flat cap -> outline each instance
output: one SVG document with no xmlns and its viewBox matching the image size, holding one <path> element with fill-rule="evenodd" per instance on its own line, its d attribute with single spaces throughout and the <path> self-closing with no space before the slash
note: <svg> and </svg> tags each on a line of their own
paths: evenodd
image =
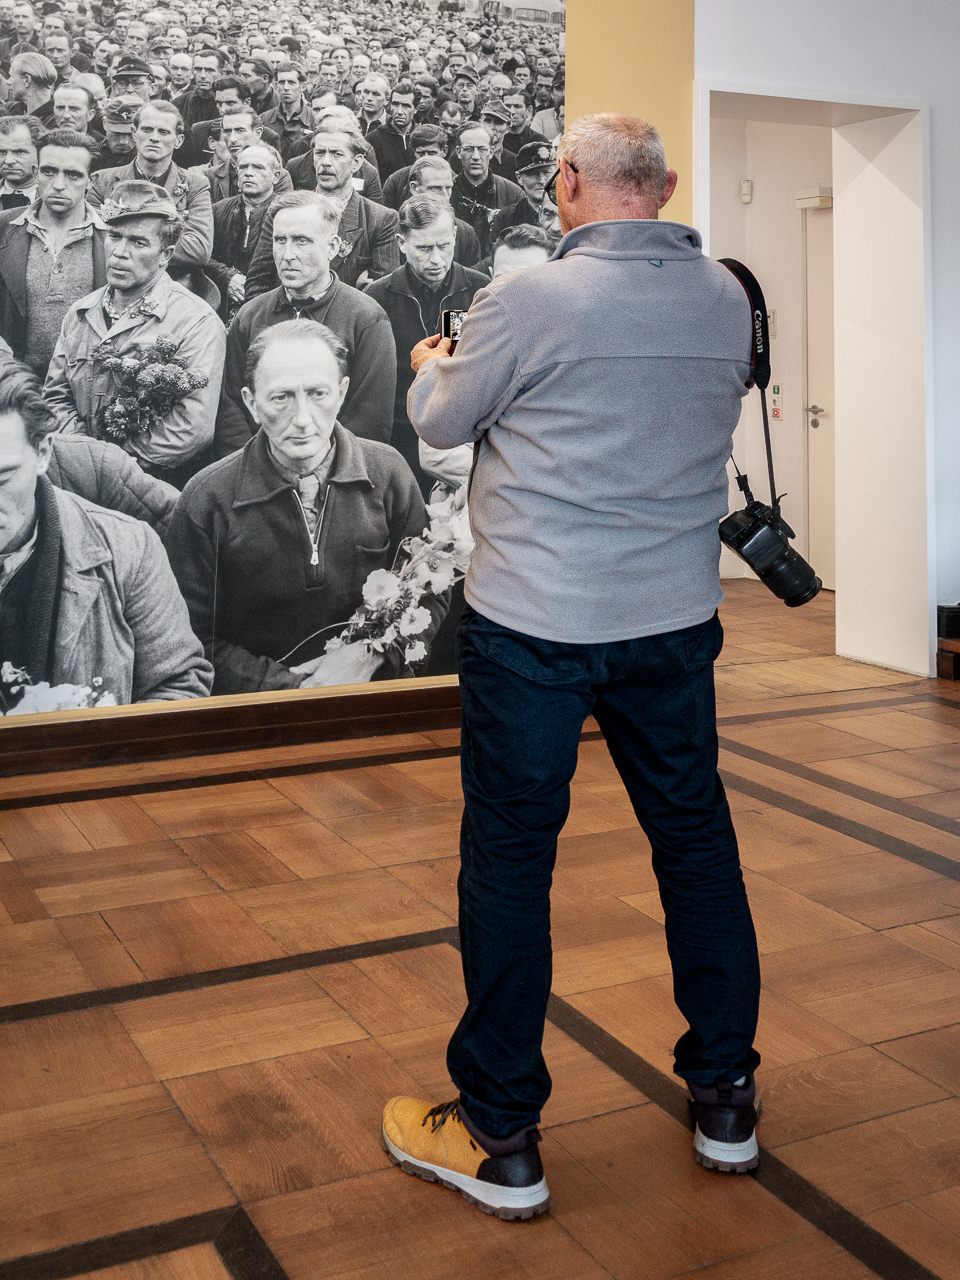
<svg viewBox="0 0 960 1280">
<path fill-rule="evenodd" d="M 134 128 L 133 121 L 137 112 L 144 104 L 140 99 L 132 95 L 119 95 L 109 99 L 104 110 L 103 118 L 105 125 L 109 126 L 114 133 L 132 133 Z"/>
<path fill-rule="evenodd" d="M 511 114 L 501 101 L 494 99 L 490 99 L 481 106 L 480 111 L 481 122 L 484 116 L 490 116 L 504 123 L 510 123 L 511 119 Z"/>
<path fill-rule="evenodd" d="M 101 218 L 110 226 L 135 217 L 157 217 L 164 221 L 177 221 L 180 216 L 176 206 L 164 188 L 156 184 L 140 180 L 131 179 L 117 184 L 113 189 L 109 199 L 103 201 L 99 211 Z"/>
</svg>

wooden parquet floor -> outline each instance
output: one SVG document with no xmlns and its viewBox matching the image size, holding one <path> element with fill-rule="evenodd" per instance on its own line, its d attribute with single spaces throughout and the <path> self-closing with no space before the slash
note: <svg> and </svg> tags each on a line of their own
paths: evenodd
<svg viewBox="0 0 960 1280">
<path fill-rule="evenodd" d="M 694 1164 L 669 1050 L 684 1027 L 673 1002 L 658 899 L 645 844 L 602 740 L 587 724 L 554 889 L 555 980 L 545 1050 L 556 1084 L 542 1121 L 552 1212 L 525 1225 L 486 1218 L 454 1194 L 393 1170 L 378 1143 L 383 1100 L 400 1091 L 446 1100 L 445 1044 L 464 1004 L 454 926 L 460 796 L 455 731 L 45 775 L 0 782 L 0 1149 L 0 1280 L 39 1280 L 83 1274 L 102 1280 L 581 1280 L 661 1280 L 694 1272 L 705 1280 L 960 1279 L 960 688 L 835 658 L 831 596 L 791 613 L 754 583 L 731 582 L 722 614 L 728 639 L 718 672 L 721 765 L 734 811 L 763 960 L 761 1169 L 756 1177 L 720 1177 Z"/>
</svg>

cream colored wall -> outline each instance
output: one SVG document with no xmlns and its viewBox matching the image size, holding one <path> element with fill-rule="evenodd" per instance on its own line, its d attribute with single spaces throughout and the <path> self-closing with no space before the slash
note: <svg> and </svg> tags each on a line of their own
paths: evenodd
<svg viewBox="0 0 960 1280">
<path fill-rule="evenodd" d="M 936 559 L 927 507 L 928 457 L 925 385 L 922 123 L 919 112 L 834 129 L 833 148 L 837 451 L 837 653 L 922 675 L 928 674 L 935 585 L 927 579 Z"/>
<path fill-rule="evenodd" d="M 662 216 L 688 224 L 692 221 L 693 155 L 694 0 L 567 0 L 566 18 L 567 44 L 567 112 L 570 119 L 594 111 L 621 111 L 647 118 L 663 136 L 669 164 L 679 172 L 679 188 Z"/>
</svg>

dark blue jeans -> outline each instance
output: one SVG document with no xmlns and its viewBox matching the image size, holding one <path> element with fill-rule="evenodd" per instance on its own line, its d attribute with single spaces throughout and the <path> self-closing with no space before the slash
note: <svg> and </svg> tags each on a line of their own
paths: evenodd
<svg viewBox="0 0 960 1280">
<path fill-rule="evenodd" d="M 760 1058 L 753 1048 L 760 986 L 757 946 L 726 796 L 718 775 L 713 663 L 723 644 L 719 619 L 677 631 L 619 642 L 577 645 L 535 639 L 490 621 L 466 605 L 457 639 L 463 713 L 461 760 L 465 807 L 462 821 L 459 924 L 468 1006 L 448 1046 L 448 1068 L 470 1119 L 490 1136 L 505 1137 L 536 1122 L 552 1088 L 541 1047 L 552 969 L 549 896 L 559 834 L 566 819 L 582 724 L 594 714 L 649 842 L 664 912 L 676 1003 L 690 1026 L 675 1047 L 676 1073 L 701 1085 L 754 1070 Z"/>
</svg>

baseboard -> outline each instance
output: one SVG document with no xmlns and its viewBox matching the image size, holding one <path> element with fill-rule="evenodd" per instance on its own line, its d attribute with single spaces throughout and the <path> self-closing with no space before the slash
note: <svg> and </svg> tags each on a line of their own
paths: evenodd
<svg viewBox="0 0 960 1280">
<path fill-rule="evenodd" d="M 344 740 L 459 727 L 460 695 L 456 675 L 340 687 L 336 690 L 289 691 L 101 709 L 6 717 L 0 723 L 0 777 L 290 745 L 302 742 Z"/>
</svg>

